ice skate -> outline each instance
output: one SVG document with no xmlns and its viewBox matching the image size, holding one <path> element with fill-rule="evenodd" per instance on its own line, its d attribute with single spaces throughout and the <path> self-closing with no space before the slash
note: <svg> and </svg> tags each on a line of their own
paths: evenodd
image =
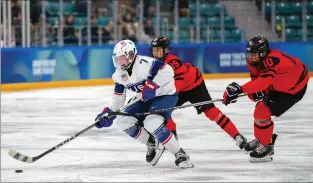
<svg viewBox="0 0 313 183">
<path fill-rule="evenodd" d="M 184 169 L 187 168 L 193 168 L 194 166 L 190 160 L 189 156 L 185 153 L 183 149 L 180 149 L 175 155 L 176 158 L 175 163 L 178 166 Z"/>
<path fill-rule="evenodd" d="M 250 162 L 254 163 L 267 162 L 271 162 L 273 159 L 272 155 L 274 154 L 274 146 L 271 144 L 264 146 L 263 145 L 259 143 L 259 145 L 255 148 L 253 152 L 250 153 Z"/>
<path fill-rule="evenodd" d="M 152 165 L 153 166 L 155 166 L 158 162 L 162 155 L 165 149 L 165 147 L 157 140 L 151 135 L 146 145 L 147 145 L 146 161 Z"/>
<path fill-rule="evenodd" d="M 260 143 L 258 139 L 255 139 L 246 144 L 245 148 L 244 146 L 245 151 L 249 152 L 253 151 L 257 146 L 258 148 L 259 143 Z M 272 136 L 272 141 L 270 145 L 274 146 L 277 136 L 278 135 L 274 133 Z"/>
<path fill-rule="evenodd" d="M 158 143 L 159 144 L 157 140 L 155 140 L 153 136 L 150 136 L 148 142 L 146 144 L 147 146 L 146 161 L 149 163 L 154 159 L 157 153 L 157 148 L 155 147 L 158 147 Z"/>
<path fill-rule="evenodd" d="M 241 135 L 239 132 L 235 138 L 236 142 L 236 145 L 241 149 L 242 149 L 246 146 L 247 142 L 246 138 L 242 135 Z"/>
<path fill-rule="evenodd" d="M 253 151 L 257 146 L 258 148 L 258 146 L 260 143 L 258 139 L 255 139 L 247 143 L 245 147 L 244 148 L 245 151 L 249 152 Z"/>
</svg>

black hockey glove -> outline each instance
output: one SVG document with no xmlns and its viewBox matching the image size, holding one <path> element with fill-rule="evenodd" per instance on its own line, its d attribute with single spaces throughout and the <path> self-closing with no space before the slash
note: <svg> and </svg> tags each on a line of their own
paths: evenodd
<svg viewBox="0 0 313 183">
<path fill-rule="evenodd" d="M 249 98 L 255 102 L 258 102 L 264 100 L 267 96 L 265 91 L 261 91 L 256 93 L 250 94 L 249 93 Z"/>
<path fill-rule="evenodd" d="M 234 82 L 230 84 L 229 84 L 226 89 L 223 96 L 223 102 L 226 106 L 227 105 L 231 103 L 235 103 L 237 101 L 238 97 L 238 95 L 242 93 L 243 92 L 240 86 L 240 85 L 235 82 Z"/>
</svg>

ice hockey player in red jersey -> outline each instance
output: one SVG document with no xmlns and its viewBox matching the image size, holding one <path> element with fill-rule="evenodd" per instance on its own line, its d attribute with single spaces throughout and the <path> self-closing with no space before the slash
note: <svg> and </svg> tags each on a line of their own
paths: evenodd
<svg viewBox="0 0 313 183">
<path fill-rule="evenodd" d="M 184 63 L 176 56 L 170 53 L 170 43 L 167 37 L 157 37 L 152 40 L 151 45 L 151 51 L 152 57 L 163 61 L 171 66 L 174 70 L 175 85 L 178 95 L 178 101 L 176 106 L 180 106 L 189 101 L 191 103 L 195 103 L 212 100 L 210 95 L 206 87 L 202 74 L 196 67 L 189 63 Z M 238 132 L 237 128 L 229 118 L 224 114 L 212 103 L 201 106 L 197 106 L 195 107 L 199 115 L 202 111 L 210 120 L 215 122 L 231 137 L 236 140 L 236 144 L 242 149 L 246 144 L 246 138 Z M 166 127 L 176 134 L 176 124 L 171 117 L 168 121 Z"/>
<path fill-rule="evenodd" d="M 278 50 L 270 49 L 268 39 L 258 36 L 251 39 L 246 46 L 246 58 L 251 77 L 251 81 L 241 85 L 234 82 L 228 85 L 223 96 L 224 98 L 223 103 L 226 105 L 236 102 L 239 94 L 244 93 L 249 94 L 249 98 L 257 103 L 254 112 L 254 133 L 255 139 L 248 143 L 244 148 L 245 150 L 250 151 L 250 162 L 267 162 L 273 160 L 272 156 L 274 153 L 274 146 L 271 142 L 274 128 L 274 124 L 271 118 L 271 116 L 279 117 L 294 105 L 302 99 L 306 91 L 308 82 L 310 77 L 306 66 L 297 58 L 288 55 Z"/>
</svg>

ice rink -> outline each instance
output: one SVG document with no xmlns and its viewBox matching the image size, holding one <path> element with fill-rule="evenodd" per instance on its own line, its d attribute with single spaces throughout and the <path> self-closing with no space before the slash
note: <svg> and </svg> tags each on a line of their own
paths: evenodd
<svg viewBox="0 0 313 183">
<path fill-rule="evenodd" d="M 55 89 L 8 93 L 1 93 L 1 182 L 61 182 L 77 182 L 132 181 L 136 182 L 161 181 L 225 181 L 229 182 L 240 181 L 262 182 L 269 181 L 313 181 L 313 83 L 311 78 L 307 92 L 303 100 L 279 118 L 273 118 L 275 126 L 275 131 L 278 135 L 275 147 L 274 161 L 270 163 L 254 164 L 249 162 L 249 155 L 239 150 L 235 142 L 214 123 L 210 121 L 203 115 L 198 115 L 193 107 L 174 111 L 173 116 L 177 124 L 179 140 L 180 144 L 190 156 L 195 168 L 182 170 L 174 164 L 175 159 L 173 155 L 166 151 L 157 165 L 153 167 L 145 161 L 146 146 L 130 138 L 114 124 L 110 127 L 101 129 L 94 128 L 60 148 L 31 164 L 20 162 L 8 156 L 9 149 L 14 149 L 28 156 L 37 156 L 90 125 L 94 123 L 94 119 L 104 106 L 110 105 L 113 86 Z M 237 126 L 240 132 L 252 141 L 253 136 L 253 112 L 255 104 L 245 97 L 239 99 L 237 103 L 225 106 L 220 103 L 215 103 Z M 243 84 L 248 79 L 234 79 L 232 80 L 206 80 L 207 86 L 213 99 L 221 98 L 226 85 L 233 81 Z M 24 173 L 15 173 L 15 169 L 22 169 Z"/>
</svg>

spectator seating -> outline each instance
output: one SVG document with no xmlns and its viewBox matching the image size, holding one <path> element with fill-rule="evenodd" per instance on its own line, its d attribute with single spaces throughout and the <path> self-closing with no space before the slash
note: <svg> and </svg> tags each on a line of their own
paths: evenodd
<svg viewBox="0 0 313 183">
<path fill-rule="evenodd" d="M 242 32 L 235 24 L 235 17 L 229 16 L 225 8 L 222 7 L 218 0 L 200 0 L 200 38 L 205 42 L 211 41 L 215 42 L 219 42 L 221 39 L 221 12 L 225 13 L 224 14 L 224 24 L 225 42 L 237 42 L 241 41 L 242 37 Z M 195 27 L 197 21 L 196 14 L 196 0 L 189 0 L 190 17 L 179 17 L 178 22 L 180 31 L 179 32 L 179 43 L 189 43 L 191 39 L 190 31 L 190 27 Z M 74 26 L 79 27 L 86 26 L 87 22 L 87 17 L 84 13 L 80 13 L 76 3 L 71 1 L 64 1 L 63 6 L 64 16 L 67 16 L 71 14 L 75 15 L 74 22 Z M 53 27 L 59 18 L 59 6 L 58 2 L 52 2 L 46 1 L 46 4 L 45 4 L 48 17 L 47 16 L 48 21 Z M 107 25 L 111 21 L 113 17 L 99 16 L 97 19 L 97 25 L 102 27 Z M 164 17 L 160 16 L 160 29 L 162 29 L 165 21 Z M 164 0 L 166 1 L 161 1 L 161 3 L 171 6 L 172 1 L 168 0 Z M 173 30 L 169 30 L 168 32 L 170 40 L 173 40 Z M 290 17 L 290 21 L 293 21 L 295 26 L 297 26 L 296 21 L 297 17 Z M 152 24 L 156 26 L 156 19 L 154 16 L 152 19 Z M 207 36 L 207 29 L 210 29 L 211 35 Z M 113 12 L 108 12 L 108 15 L 112 15 Z M 170 28 L 174 26 L 173 24 L 168 26 Z M 112 11 L 112 7 L 107 10 Z"/>
<path fill-rule="evenodd" d="M 285 19 L 286 31 L 285 29 L 286 35 L 286 41 L 301 41 L 302 39 L 302 24 L 303 20 L 302 16 L 303 8 L 303 4 L 301 1 L 297 2 L 293 0 L 281 1 L 278 0 L 276 4 L 276 25 L 280 25 L 282 24 L 282 20 Z M 307 3 L 307 14 L 305 18 L 307 22 L 307 28 L 308 40 L 312 40 L 313 36 L 312 31 L 313 33 L 313 2 L 312 0 L 308 0 Z M 271 13 L 271 3 L 269 0 L 264 4 L 264 8 L 265 16 L 270 17 Z M 268 18 L 268 21 L 270 21 L 270 18 Z"/>
</svg>

